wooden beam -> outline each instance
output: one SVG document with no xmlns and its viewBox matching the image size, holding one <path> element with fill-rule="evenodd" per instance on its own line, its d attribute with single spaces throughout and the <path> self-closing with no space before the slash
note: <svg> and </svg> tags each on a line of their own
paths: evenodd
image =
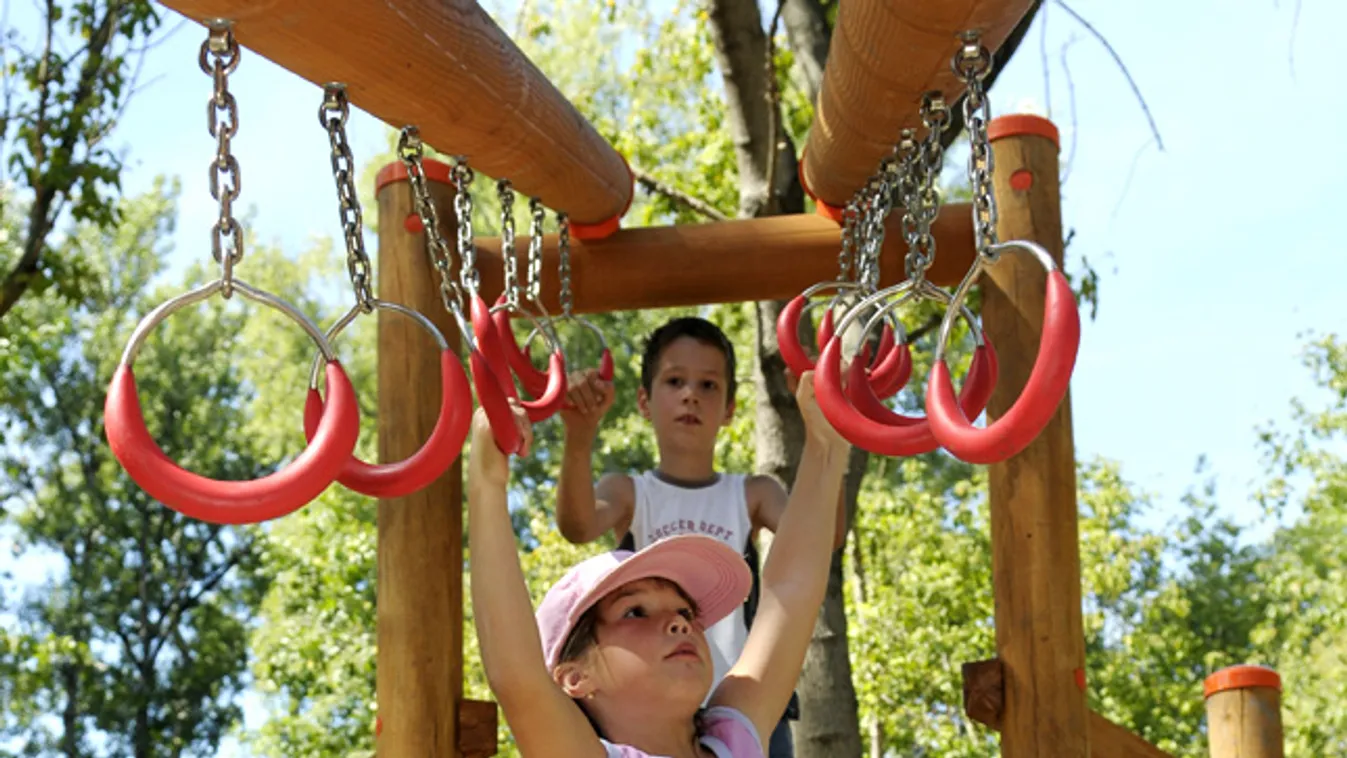
<svg viewBox="0 0 1347 758">
<path fill-rule="evenodd" d="M 997 731 L 1001 731 L 1004 706 L 1004 671 L 1001 661 L 993 659 L 962 664 L 965 713 L 972 719 Z M 1090 758 L 1173 758 L 1169 754 L 1155 747 L 1140 737 L 1093 711 L 1089 711 L 1087 725 L 1090 747 Z"/>
<path fill-rule="evenodd" d="M 1209 747 L 1211 758 L 1283 758 L 1284 748 L 1280 702 L 1281 682 L 1278 673 L 1265 667 L 1241 665 L 1223 669 L 1209 676 L 1204 684 L 1208 722 Z"/>
<path fill-rule="evenodd" d="M 462 684 L 462 511 L 461 466 L 457 460 L 447 473 L 426 489 L 408 496 L 378 502 L 377 646 L 376 688 L 381 728 L 377 752 L 383 756 L 417 756 L 423 758 L 457 758 Z M 379 315 L 378 379 L 379 383 L 379 452 L 381 461 L 403 460 L 417 450 L 435 426 L 440 404 L 435 393 L 408 393 L 408 388 L 440 387 L 440 352 L 431 338 L 410 319 L 380 310 Z M 412 207 L 406 182 L 389 185 L 377 193 L 379 218 L 400 221 L 379 224 L 379 296 L 427 314 L 453 346 L 458 343 L 457 329 L 439 302 L 438 289 L 425 253 L 424 235 L 409 233 L 400 222 Z M 428 183 L 447 233 L 453 235 L 452 188 L 440 182 Z"/>
<path fill-rule="evenodd" d="M 924 92 L 941 90 L 951 106 L 964 89 L 950 67 L 951 58 L 959 46 L 958 34 L 966 30 L 979 29 L 984 46 L 995 52 L 1030 6 L 1033 0 L 943 0 L 939 2 L 894 2 L 890 0 L 849 0 L 840 6 L 814 119 L 807 138 L 801 176 L 812 195 L 833 206 L 843 206 L 876 170 L 881 159 L 893 149 L 903 128 L 921 128 L 919 109 Z"/>
<path fill-rule="evenodd" d="M 837 276 L 840 233 L 837 223 L 811 213 L 690 225 L 620 230 L 604 240 L 571 243 L 572 286 L 575 313 L 587 313 L 791 298 L 816 282 L 833 279 Z M 936 259 L 927 277 L 939 285 L 954 285 L 962 278 L 973 260 L 971 209 L 966 203 L 944 207 L 932 228 L 938 244 Z M 903 258 L 907 251 L 900 227 L 901 211 L 890 216 L 881 258 L 881 284 L 894 284 L 903 278 Z M 479 237 L 477 265 L 481 274 L 483 295 L 492 301 L 501 290 L 503 278 L 499 239 Z M 549 312 L 558 313 L 558 256 L 556 235 L 545 236 L 542 292 Z M 517 240 L 520 278 L 524 277 L 526 239 Z"/>
<path fill-rule="evenodd" d="M 460 758 L 488 758 L 498 753 L 497 732 L 498 711 L 496 702 L 469 700 L 459 701 L 458 737 L 458 747 Z"/>
<path fill-rule="evenodd" d="M 350 102 L 396 129 L 417 124 L 425 141 L 444 153 L 467 155 L 474 169 L 496 178 L 509 178 L 517 191 L 540 198 L 548 207 L 568 213 L 577 223 L 596 224 L 623 214 L 633 195 L 632 177 L 623 159 L 473 0 L 221 0 L 166 0 L 163 4 L 200 23 L 213 18 L 230 18 L 241 45 L 317 85 L 335 81 L 347 84 Z M 245 130 L 249 121 L 249 92 L 239 91 Z M 315 110 L 321 99 L 320 90 L 314 89 Z M 203 77 L 203 94 L 209 81 Z"/>
<path fill-rule="evenodd" d="M 1075 462 L 1069 393 L 1041 434 L 1020 454 L 989 467 L 989 481 L 997 653 L 1005 668 L 1005 706 L 1002 731 L 1003 755 L 1009 758 L 1085 758 L 1089 753 L 1088 711 L 1086 705 Z M 1044 318 L 1046 272 L 1031 255 L 1005 254 L 983 280 L 983 328 L 1000 356 L 1000 374 L 988 407 L 989 420 L 1003 416 L 1019 396 L 1036 359 Z M 996 168 L 992 187 L 999 209 L 998 233 L 1002 240 L 1021 239 L 1038 242 L 1060 263 L 1063 255 L 1057 143 L 1040 135 L 1004 130 L 992 143 Z"/>
</svg>

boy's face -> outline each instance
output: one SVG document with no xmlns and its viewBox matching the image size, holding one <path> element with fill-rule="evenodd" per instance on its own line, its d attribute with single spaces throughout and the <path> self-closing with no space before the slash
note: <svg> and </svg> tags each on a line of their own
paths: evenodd
<svg viewBox="0 0 1347 758">
<path fill-rule="evenodd" d="M 727 397 L 728 385 L 725 356 L 719 349 L 691 337 L 680 337 L 668 345 L 659 357 L 649 393 L 642 387 L 638 395 L 638 404 L 643 415 L 652 422 L 657 436 L 663 442 L 679 441 L 696 446 L 714 446 L 718 430 L 730 421 L 734 410 L 733 401 Z"/>
</svg>

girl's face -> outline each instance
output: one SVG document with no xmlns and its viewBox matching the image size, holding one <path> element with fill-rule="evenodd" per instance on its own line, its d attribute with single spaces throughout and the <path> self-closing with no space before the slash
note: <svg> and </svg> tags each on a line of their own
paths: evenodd
<svg viewBox="0 0 1347 758">
<path fill-rule="evenodd" d="M 693 606 L 674 583 L 660 579 L 645 579 L 632 582 L 612 592 L 597 604 L 598 619 L 593 669 L 601 690 L 643 700 L 671 698 L 676 701 L 688 700 L 695 708 L 705 697 L 711 686 L 713 673 L 709 649 Z"/>
</svg>

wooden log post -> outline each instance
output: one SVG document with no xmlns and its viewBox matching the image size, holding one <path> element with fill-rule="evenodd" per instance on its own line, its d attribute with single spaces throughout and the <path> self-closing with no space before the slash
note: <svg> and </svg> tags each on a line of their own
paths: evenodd
<svg viewBox="0 0 1347 758">
<path fill-rule="evenodd" d="M 456 461 L 447 473 L 425 489 L 404 497 L 380 500 L 378 508 L 377 651 L 378 755 L 391 757 L 450 758 L 491 755 L 495 745 L 495 708 L 462 701 L 462 487 L 460 462 Z M 433 339 L 410 319 L 380 309 L 378 341 L 378 432 L 380 461 L 402 460 L 414 453 L 429 436 L 439 414 L 440 356 Z M 426 314 L 453 346 L 460 344 L 458 329 L 440 301 L 435 272 L 429 263 L 423 233 L 410 231 L 403 222 L 413 207 L 409 185 L 399 163 L 380 171 L 377 193 L 379 226 L 378 296 Z M 454 239 L 453 190 L 446 165 L 426 161 L 428 183 L 446 239 Z"/>
<path fill-rule="evenodd" d="M 1020 454 L 989 467 L 989 479 L 997 651 L 1004 668 L 1005 701 L 1002 722 L 1002 751 L 1007 758 L 1085 758 L 1090 752 L 1085 682 L 1075 467 L 1069 394 L 1040 436 Z M 1040 243 L 1061 264 L 1063 251 L 1060 210 L 1057 127 L 1034 115 L 996 118 L 989 127 L 995 159 L 994 192 L 999 211 L 998 233 L 1001 240 L 1024 239 Z M 990 421 L 1004 415 L 1021 393 L 1037 355 L 1044 318 L 1046 273 L 1033 256 L 1009 253 L 988 271 L 984 286 L 984 330 L 1000 355 L 1000 375 L 987 410 Z"/>
<path fill-rule="evenodd" d="M 997 659 L 963 663 L 962 670 L 965 713 L 972 719 L 997 731 L 1001 731 L 1004 708 L 1004 693 L 1003 664 Z M 1144 739 L 1092 710 L 1088 714 L 1088 726 L 1090 758 L 1173 758 L 1169 754 L 1148 743 Z"/>
<path fill-rule="evenodd" d="M 982 43 L 995 52 L 1030 7 L 1033 0 L 942 0 L 938 2 L 893 2 L 889 0 L 850 0 L 839 5 L 837 21 L 815 113 L 802 158 L 801 179 L 812 197 L 838 208 L 875 172 L 881 159 L 893 149 L 902 128 L 920 128 L 919 110 L 924 92 L 942 91 L 948 103 L 954 103 L 964 87 L 949 65 L 960 44 L 959 34 L 967 30 L 980 30 Z"/>
<path fill-rule="evenodd" d="M 1281 685 L 1280 676 L 1273 670 L 1262 666 L 1240 665 L 1220 670 L 1208 677 L 1204 684 L 1210 754 L 1212 758 L 1283 758 L 1284 750 L 1280 701 Z"/>
</svg>

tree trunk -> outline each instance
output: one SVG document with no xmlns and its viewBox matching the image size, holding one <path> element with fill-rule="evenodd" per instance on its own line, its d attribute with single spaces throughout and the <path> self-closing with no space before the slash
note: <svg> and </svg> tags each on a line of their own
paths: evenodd
<svg viewBox="0 0 1347 758">
<path fill-rule="evenodd" d="M 816 0 L 782 0 L 782 20 L 791 49 L 796 52 L 795 63 L 795 74 L 799 84 L 808 94 L 809 102 L 816 107 L 825 66 L 828 56 L 832 31 L 828 23 L 826 9 Z"/>
<path fill-rule="evenodd" d="M 757 0 L 714 0 L 710 11 L 715 46 L 725 85 L 729 127 L 735 147 L 740 184 L 739 216 L 748 217 L 803 210 L 803 193 L 798 181 L 795 149 L 781 125 L 779 105 L 768 98 L 767 41 Z M 851 683 L 840 553 L 833 557 L 827 596 L 820 614 L 800 682 L 801 720 L 795 726 L 796 755 L 802 758 L 830 758 L 861 755 L 861 742 L 854 688 Z M 758 470 L 792 483 L 803 445 L 803 421 L 785 381 L 785 366 L 776 343 L 775 324 L 784 303 L 766 300 L 756 304 L 757 344 L 754 384 L 757 395 L 755 444 Z M 788 0 L 783 12 L 797 57 L 810 59 L 799 66 L 812 97 L 818 90 L 827 53 L 827 26 L 822 7 L 814 0 Z M 848 474 L 847 507 L 853 514 L 860 475 Z M 773 141 L 777 141 L 775 169 L 769 173 L 773 187 L 768 191 L 768 167 Z M 864 453 L 853 458 L 853 472 L 864 472 Z"/>
</svg>

